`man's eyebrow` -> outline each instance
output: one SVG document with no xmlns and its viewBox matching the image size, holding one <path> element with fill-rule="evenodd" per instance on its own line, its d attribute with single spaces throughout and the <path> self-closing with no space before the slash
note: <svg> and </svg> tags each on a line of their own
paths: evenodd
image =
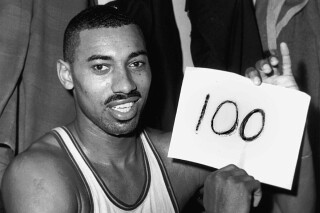
<svg viewBox="0 0 320 213">
<path fill-rule="evenodd" d="M 87 62 L 93 61 L 96 60 L 111 60 L 112 58 L 112 57 L 104 55 L 94 55 L 90 56 L 87 60 Z"/>
<path fill-rule="evenodd" d="M 96 60 L 112 60 L 112 57 L 111 56 L 103 55 L 94 55 L 90 56 L 87 60 L 88 62 Z M 147 57 L 147 52 L 144 50 L 139 50 L 141 51 L 133 52 L 128 56 L 128 60 L 129 59 L 136 57 L 140 55 L 146 55 Z"/>
<path fill-rule="evenodd" d="M 147 54 L 148 56 L 147 51 L 143 50 L 139 50 L 141 51 L 133 52 L 128 56 L 128 60 L 129 59 L 136 57 L 140 55 L 144 55 L 147 56 Z"/>
</svg>

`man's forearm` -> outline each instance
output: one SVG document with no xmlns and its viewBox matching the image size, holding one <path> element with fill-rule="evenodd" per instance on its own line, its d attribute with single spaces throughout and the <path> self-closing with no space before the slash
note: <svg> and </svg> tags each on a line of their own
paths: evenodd
<svg viewBox="0 0 320 213">
<path fill-rule="evenodd" d="M 305 135 L 302 148 L 302 153 L 298 161 L 296 172 L 297 172 L 295 179 L 296 178 L 292 192 L 284 193 L 280 193 L 274 196 L 275 205 L 272 212 L 281 212 L 299 213 L 303 212 L 306 213 L 310 213 L 315 212 L 316 192 L 316 187 L 314 170 L 313 159 L 312 153 L 309 141 L 308 135 Z"/>
<path fill-rule="evenodd" d="M 13 159 L 14 155 L 13 151 L 8 147 L 4 145 L 0 145 L 0 185 L 1 183 L 2 177 L 5 171 L 5 170 L 9 164 L 12 159 Z"/>
</svg>

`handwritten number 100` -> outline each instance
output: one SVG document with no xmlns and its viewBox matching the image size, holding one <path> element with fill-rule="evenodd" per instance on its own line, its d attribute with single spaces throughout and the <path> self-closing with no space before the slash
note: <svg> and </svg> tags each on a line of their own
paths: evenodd
<svg viewBox="0 0 320 213">
<path fill-rule="evenodd" d="M 217 108 L 211 120 L 211 128 L 214 133 L 218 135 L 229 135 L 235 131 L 238 126 L 238 107 L 236 103 L 232 101 L 228 100 L 223 102 L 217 107 Z M 264 128 L 265 120 L 265 112 L 261 109 L 254 109 L 246 115 L 244 119 L 242 121 L 239 128 L 239 134 L 242 139 L 247 142 L 250 142 L 256 139 L 262 132 Z M 226 104 L 231 104 L 235 107 L 236 115 L 234 123 L 231 127 L 231 128 L 221 131 L 216 130 L 214 123 L 214 121 L 219 112 L 221 108 L 221 107 Z M 246 136 L 245 134 L 245 130 L 247 123 L 252 116 L 257 113 L 261 114 L 262 120 L 262 124 L 260 129 L 255 135 L 251 136 Z M 207 106 L 210 98 L 210 94 L 207 94 L 199 117 L 198 122 L 196 126 L 196 132 L 198 131 L 206 111 Z"/>
</svg>

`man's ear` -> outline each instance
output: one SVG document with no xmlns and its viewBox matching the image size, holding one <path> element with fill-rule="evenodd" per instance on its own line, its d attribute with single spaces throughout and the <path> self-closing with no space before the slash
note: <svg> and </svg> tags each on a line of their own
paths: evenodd
<svg viewBox="0 0 320 213">
<path fill-rule="evenodd" d="M 57 72 L 59 79 L 61 83 L 65 88 L 65 89 L 70 90 L 74 88 L 74 86 L 71 71 L 71 67 L 69 63 L 62 60 L 58 60 L 57 63 Z"/>
</svg>

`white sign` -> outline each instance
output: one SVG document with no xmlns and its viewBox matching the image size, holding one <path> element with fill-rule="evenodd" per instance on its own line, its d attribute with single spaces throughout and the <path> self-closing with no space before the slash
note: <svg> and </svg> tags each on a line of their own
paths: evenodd
<svg viewBox="0 0 320 213">
<path fill-rule="evenodd" d="M 168 156 L 174 158 L 195 162 L 219 169 L 229 164 L 234 164 L 245 170 L 259 181 L 286 189 L 291 189 L 295 169 L 304 129 L 310 98 L 307 94 L 295 90 L 267 84 L 256 86 L 248 79 L 239 75 L 223 71 L 201 68 L 192 68 L 188 67 L 185 72 Z"/>
</svg>

